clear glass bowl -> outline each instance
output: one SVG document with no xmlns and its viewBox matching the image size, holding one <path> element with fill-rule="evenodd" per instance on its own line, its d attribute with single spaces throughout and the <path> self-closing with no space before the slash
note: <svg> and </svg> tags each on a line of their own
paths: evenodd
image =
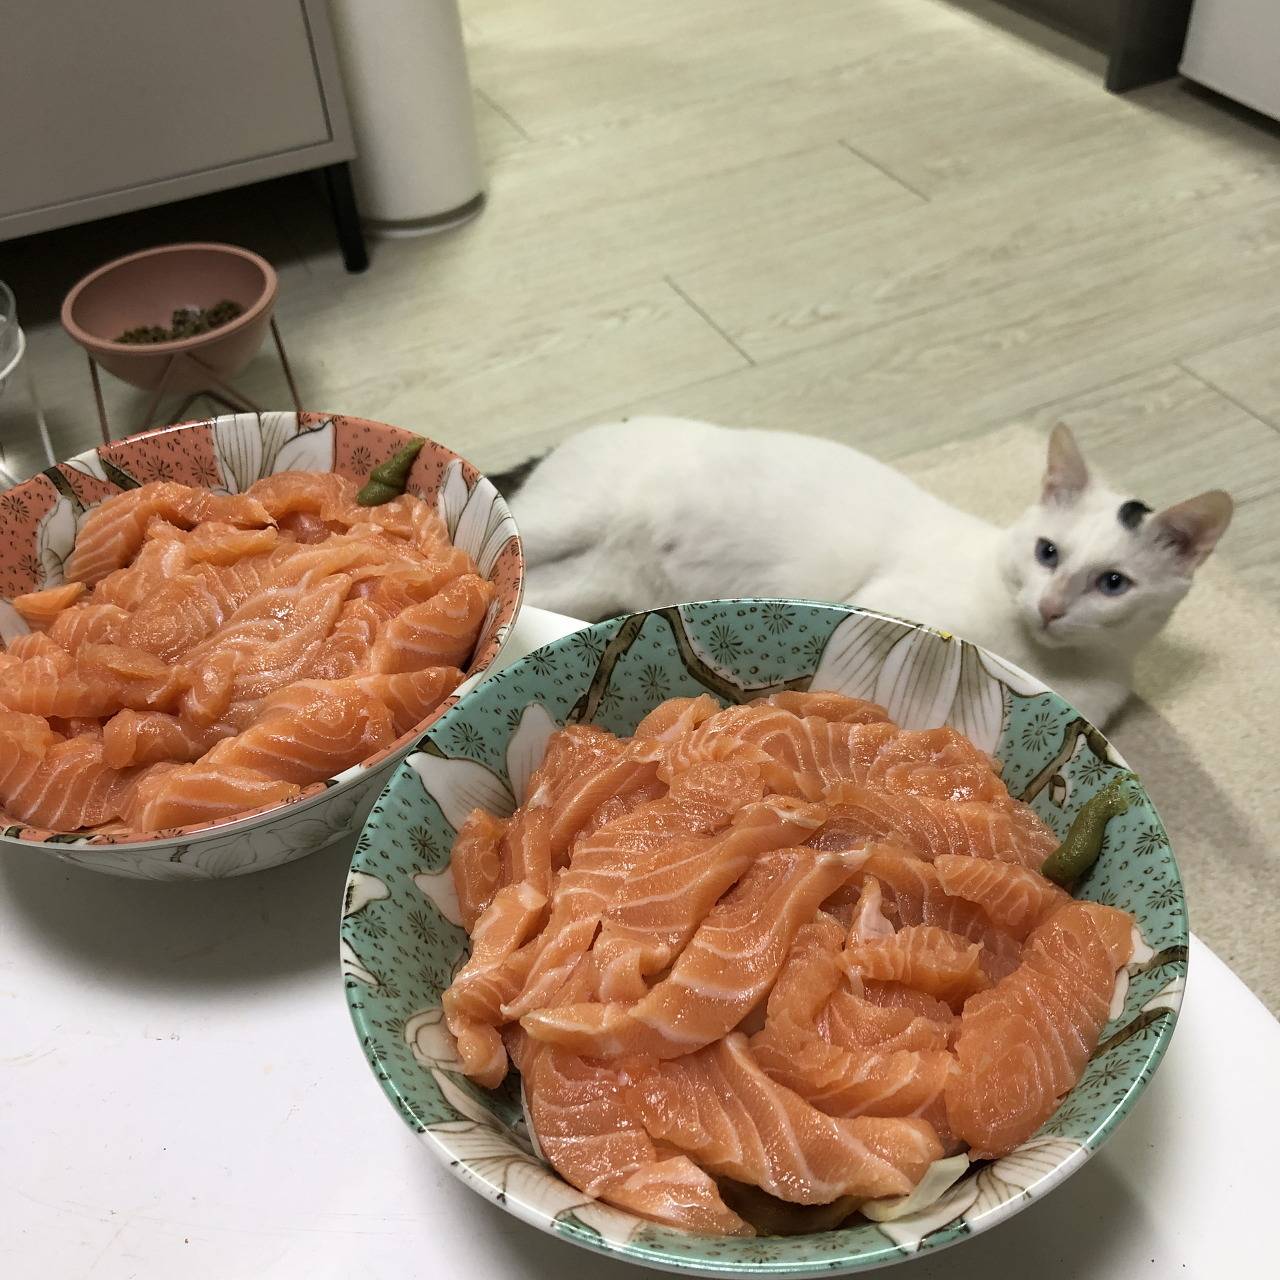
<svg viewBox="0 0 1280 1280">
<path fill-rule="evenodd" d="M 5 282 L 0 281 L 0 376 L 2 376 L 17 356 L 20 344 L 20 332 L 17 321 L 15 297 Z"/>
</svg>

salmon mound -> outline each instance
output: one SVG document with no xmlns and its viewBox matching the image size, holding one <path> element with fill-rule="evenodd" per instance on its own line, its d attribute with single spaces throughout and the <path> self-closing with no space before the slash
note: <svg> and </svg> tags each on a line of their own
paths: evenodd
<svg viewBox="0 0 1280 1280">
<path fill-rule="evenodd" d="M 1038 815 L 1008 794 L 997 765 L 956 730 L 901 731 L 879 706 L 837 694 L 789 692 L 724 710 L 709 696 L 664 701 L 624 740 L 594 726 L 572 725 L 552 735 L 523 803 L 509 819 L 474 810 L 453 845 L 452 873 L 472 952 L 442 999 L 463 1071 L 481 1086 L 498 1087 L 513 1064 L 521 1075 L 528 1120 L 544 1159 L 579 1190 L 658 1223 L 704 1234 L 749 1235 L 783 1221 L 796 1230 L 837 1224 L 869 1199 L 909 1194 L 935 1160 L 967 1150 L 974 1158 L 1001 1156 L 1031 1136 L 1080 1078 L 1106 1022 L 1117 971 L 1131 958 L 1132 920 L 1121 911 L 1073 899 L 1038 871 L 1058 841 Z"/>
<path fill-rule="evenodd" d="M 284 801 L 379 752 L 426 719 L 461 682 L 494 593 L 429 504 L 408 494 L 373 509 L 357 505 L 355 482 L 331 473 L 282 472 L 259 481 L 242 495 L 217 494 L 169 482 L 153 482 L 106 499 L 89 513 L 65 566 L 67 581 L 11 601 L 31 632 L 13 640 L 0 661 L 0 802 L 6 820 L 64 833 L 155 831 L 232 817 L 242 811 Z"/>
</svg>

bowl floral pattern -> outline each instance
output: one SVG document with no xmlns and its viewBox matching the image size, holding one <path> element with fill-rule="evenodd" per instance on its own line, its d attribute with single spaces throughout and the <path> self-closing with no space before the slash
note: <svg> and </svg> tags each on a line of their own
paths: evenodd
<svg viewBox="0 0 1280 1280">
<path fill-rule="evenodd" d="M 64 581 L 64 565 L 86 518 L 104 498 L 150 481 L 169 480 L 231 494 L 242 492 L 260 478 L 286 470 L 335 471 L 363 483 L 369 472 L 418 435 L 407 430 L 348 416 L 280 412 L 232 414 L 147 432 L 87 451 L 0 494 L 0 637 L 7 643 L 28 628 L 10 602 L 11 597 Z M 150 833 L 67 835 L 12 823 L 0 827 L 0 842 L 38 843 L 65 860 L 109 873 L 138 878 L 169 879 L 209 878 L 259 870 L 298 858 L 346 835 L 354 835 L 393 768 L 420 736 L 425 724 L 415 727 L 386 749 L 330 779 L 308 786 L 294 801 L 250 811 L 227 820 Z M 493 484 L 445 447 L 427 440 L 408 477 L 408 491 L 435 504 L 455 543 L 469 552 L 496 589 L 467 676 L 482 675 L 501 650 L 520 606 L 524 562 L 513 518 Z"/>
<path fill-rule="evenodd" d="M 349 1007 L 364 1051 L 384 1091 L 404 1119 L 463 1181 L 527 1221 L 577 1244 L 646 1265 L 703 1275 L 823 1275 L 881 1266 L 944 1247 L 990 1227 L 1047 1192 L 1087 1161 L 1129 1109 L 1160 1061 L 1174 1028 L 1186 971 L 1187 931 L 1182 884 L 1160 819 L 1136 781 L 1130 811 L 1108 823 L 1102 856 L 1077 889 L 1078 896 L 1129 909 L 1141 933 L 1132 963 L 1119 977 L 1110 1022 L 1083 1078 L 1039 1133 L 1011 1155 L 993 1162 L 950 1164 L 930 1190 L 870 1221 L 819 1234 L 748 1239 L 706 1238 L 668 1230 L 592 1200 L 562 1181 L 533 1152 L 514 1073 L 498 1091 L 481 1090 L 463 1077 L 440 1010 L 440 995 L 469 953 L 447 865 L 456 828 L 474 805 L 505 815 L 519 802 L 551 732 L 566 722 L 591 722 L 624 734 L 665 697 L 709 692 L 727 704 L 781 689 L 832 689 L 882 702 L 906 728 L 953 724 L 1001 760 L 1010 792 L 1028 800 L 1060 835 L 1082 805 L 1128 767 L 1101 734 L 1041 683 L 984 651 L 940 632 L 856 608 L 790 601 L 738 600 L 700 603 L 652 611 L 597 624 L 535 651 L 485 682 L 434 723 L 375 804 L 353 858 L 341 928 L 342 961 Z"/>
</svg>

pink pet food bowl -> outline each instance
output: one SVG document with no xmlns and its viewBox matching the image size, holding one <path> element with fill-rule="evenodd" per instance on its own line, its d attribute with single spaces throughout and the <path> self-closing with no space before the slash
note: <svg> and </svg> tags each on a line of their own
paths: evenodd
<svg viewBox="0 0 1280 1280">
<path fill-rule="evenodd" d="M 104 264 L 78 282 L 64 299 L 60 318 L 67 333 L 104 369 L 137 388 L 168 393 L 196 392 L 235 378 L 256 354 L 269 327 L 278 287 L 276 271 L 262 256 L 230 244 L 190 243 L 155 247 Z M 144 325 L 167 325 L 177 308 L 208 308 L 226 298 L 240 305 L 242 313 L 225 325 L 191 337 L 149 344 L 122 343 L 116 340 L 123 332 Z"/>
</svg>

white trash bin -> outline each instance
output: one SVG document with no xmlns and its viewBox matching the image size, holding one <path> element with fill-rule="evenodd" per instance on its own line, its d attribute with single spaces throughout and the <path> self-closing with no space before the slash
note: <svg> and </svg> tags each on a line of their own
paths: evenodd
<svg viewBox="0 0 1280 1280">
<path fill-rule="evenodd" d="M 352 167 L 362 219 L 374 234 L 415 235 L 437 231 L 473 216 L 483 205 L 483 183 L 477 145 L 471 90 L 457 0 L 329 0 L 358 151 Z"/>
</svg>

